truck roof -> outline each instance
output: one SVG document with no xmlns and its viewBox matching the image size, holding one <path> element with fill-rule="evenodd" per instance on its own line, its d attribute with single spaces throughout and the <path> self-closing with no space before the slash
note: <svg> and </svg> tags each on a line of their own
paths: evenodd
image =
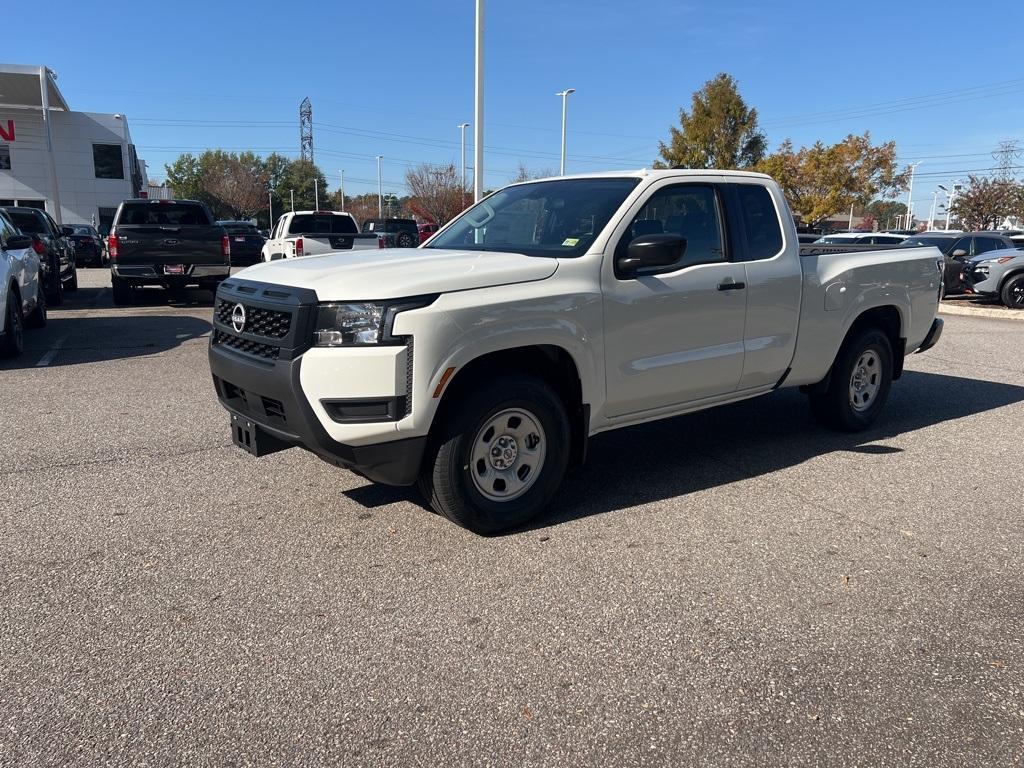
<svg viewBox="0 0 1024 768">
<path fill-rule="evenodd" d="M 563 176 L 556 176 L 522 182 L 560 180 L 571 179 L 604 178 L 655 178 L 718 175 L 772 180 L 770 176 L 766 174 L 750 171 L 707 169 L 653 169 L 644 168 L 637 170 L 591 172 L 579 174 L 570 174 Z"/>
<path fill-rule="evenodd" d="M 303 210 L 301 211 L 289 211 L 281 215 L 285 216 L 290 215 L 340 215 L 353 218 L 352 214 L 346 211 L 346 212 L 326 210 Z"/>
</svg>

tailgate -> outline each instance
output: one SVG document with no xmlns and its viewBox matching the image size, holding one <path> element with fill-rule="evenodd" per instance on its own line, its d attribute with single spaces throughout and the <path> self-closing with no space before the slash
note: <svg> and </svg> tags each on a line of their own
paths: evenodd
<svg viewBox="0 0 1024 768">
<path fill-rule="evenodd" d="M 225 230 L 217 226 L 186 225 L 174 226 L 117 225 L 116 230 L 119 242 L 117 262 L 121 264 L 157 265 L 168 264 L 203 265 L 221 265 L 229 262 L 223 254 L 221 240 Z"/>
</svg>

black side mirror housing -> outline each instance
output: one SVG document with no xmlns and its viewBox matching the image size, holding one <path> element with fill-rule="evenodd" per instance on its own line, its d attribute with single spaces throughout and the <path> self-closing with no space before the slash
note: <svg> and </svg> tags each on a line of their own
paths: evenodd
<svg viewBox="0 0 1024 768">
<path fill-rule="evenodd" d="M 615 262 L 616 273 L 634 275 L 675 265 L 681 261 L 687 245 L 686 237 L 676 234 L 650 234 L 637 237 L 630 241 L 625 253 L 618 255 Z"/>
<path fill-rule="evenodd" d="M 6 250 L 21 250 L 31 248 L 33 243 L 31 236 L 18 234 L 7 239 Z"/>
</svg>

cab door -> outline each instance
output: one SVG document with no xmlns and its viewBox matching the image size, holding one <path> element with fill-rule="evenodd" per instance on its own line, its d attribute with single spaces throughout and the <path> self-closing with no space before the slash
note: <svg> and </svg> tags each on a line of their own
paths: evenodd
<svg viewBox="0 0 1024 768">
<path fill-rule="evenodd" d="M 607 392 L 606 417 L 614 418 L 727 394 L 737 390 L 743 369 L 746 298 L 744 264 L 731 262 L 721 190 L 716 180 L 676 183 L 671 178 L 660 183 L 628 213 L 611 238 L 602 267 Z M 652 234 L 679 234 L 687 240 L 679 262 L 641 275 L 624 274 L 615 267 L 616 255 L 626 252 L 632 239 Z"/>
</svg>

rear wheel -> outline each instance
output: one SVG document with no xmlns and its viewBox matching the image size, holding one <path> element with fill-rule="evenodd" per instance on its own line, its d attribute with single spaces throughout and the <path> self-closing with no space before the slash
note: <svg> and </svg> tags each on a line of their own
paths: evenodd
<svg viewBox="0 0 1024 768">
<path fill-rule="evenodd" d="M 541 513 L 559 486 L 566 470 L 570 451 L 569 422 L 562 402 L 552 389 L 538 379 L 522 376 L 513 376 L 504 379 L 481 382 L 447 417 L 432 440 L 425 457 L 419 485 L 435 510 L 459 525 L 480 534 L 492 534 L 522 525 Z"/>
<path fill-rule="evenodd" d="M 10 358 L 20 356 L 24 349 L 24 341 L 20 298 L 16 292 L 12 288 L 8 289 L 3 335 L 0 339 L 0 357 Z"/>
<path fill-rule="evenodd" d="M 70 292 L 78 291 L 78 286 L 77 265 L 72 264 L 72 271 L 71 278 L 64 289 Z"/>
<path fill-rule="evenodd" d="M 130 305 L 133 299 L 132 288 L 129 282 L 122 278 L 112 275 L 112 285 L 113 301 L 115 305 L 122 306 Z"/>
<path fill-rule="evenodd" d="M 61 279 L 59 261 L 55 259 L 51 259 L 47 281 L 49 285 L 47 295 L 47 299 L 50 306 L 62 306 L 64 299 L 64 285 Z"/>
<path fill-rule="evenodd" d="M 40 328 L 45 326 L 47 322 L 47 311 L 45 290 L 43 288 L 41 282 L 37 282 L 37 302 L 35 307 L 28 317 L 26 318 L 25 325 L 31 328 Z"/>
<path fill-rule="evenodd" d="M 831 428 L 853 432 L 867 429 L 876 419 L 887 399 L 891 385 L 893 366 L 892 346 L 887 335 L 877 328 L 866 328 L 845 341 L 833 365 L 828 387 L 811 393 L 811 405 L 814 415 L 823 423 Z"/>
<path fill-rule="evenodd" d="M 1011 277 L 1003 286 L 1000 296 L 1003 304 L 1009 308 L 1014 309 L 1024 309 L 1024 274 L 1020 274 Z"/>
<path fill-rule="evenodd" d="M 396 242 L 397 246 L 406 248 L 413 247 L 415 243 L 412 235 L 407 232 L 403 232 L 398 235 Z"/>
</svg>

